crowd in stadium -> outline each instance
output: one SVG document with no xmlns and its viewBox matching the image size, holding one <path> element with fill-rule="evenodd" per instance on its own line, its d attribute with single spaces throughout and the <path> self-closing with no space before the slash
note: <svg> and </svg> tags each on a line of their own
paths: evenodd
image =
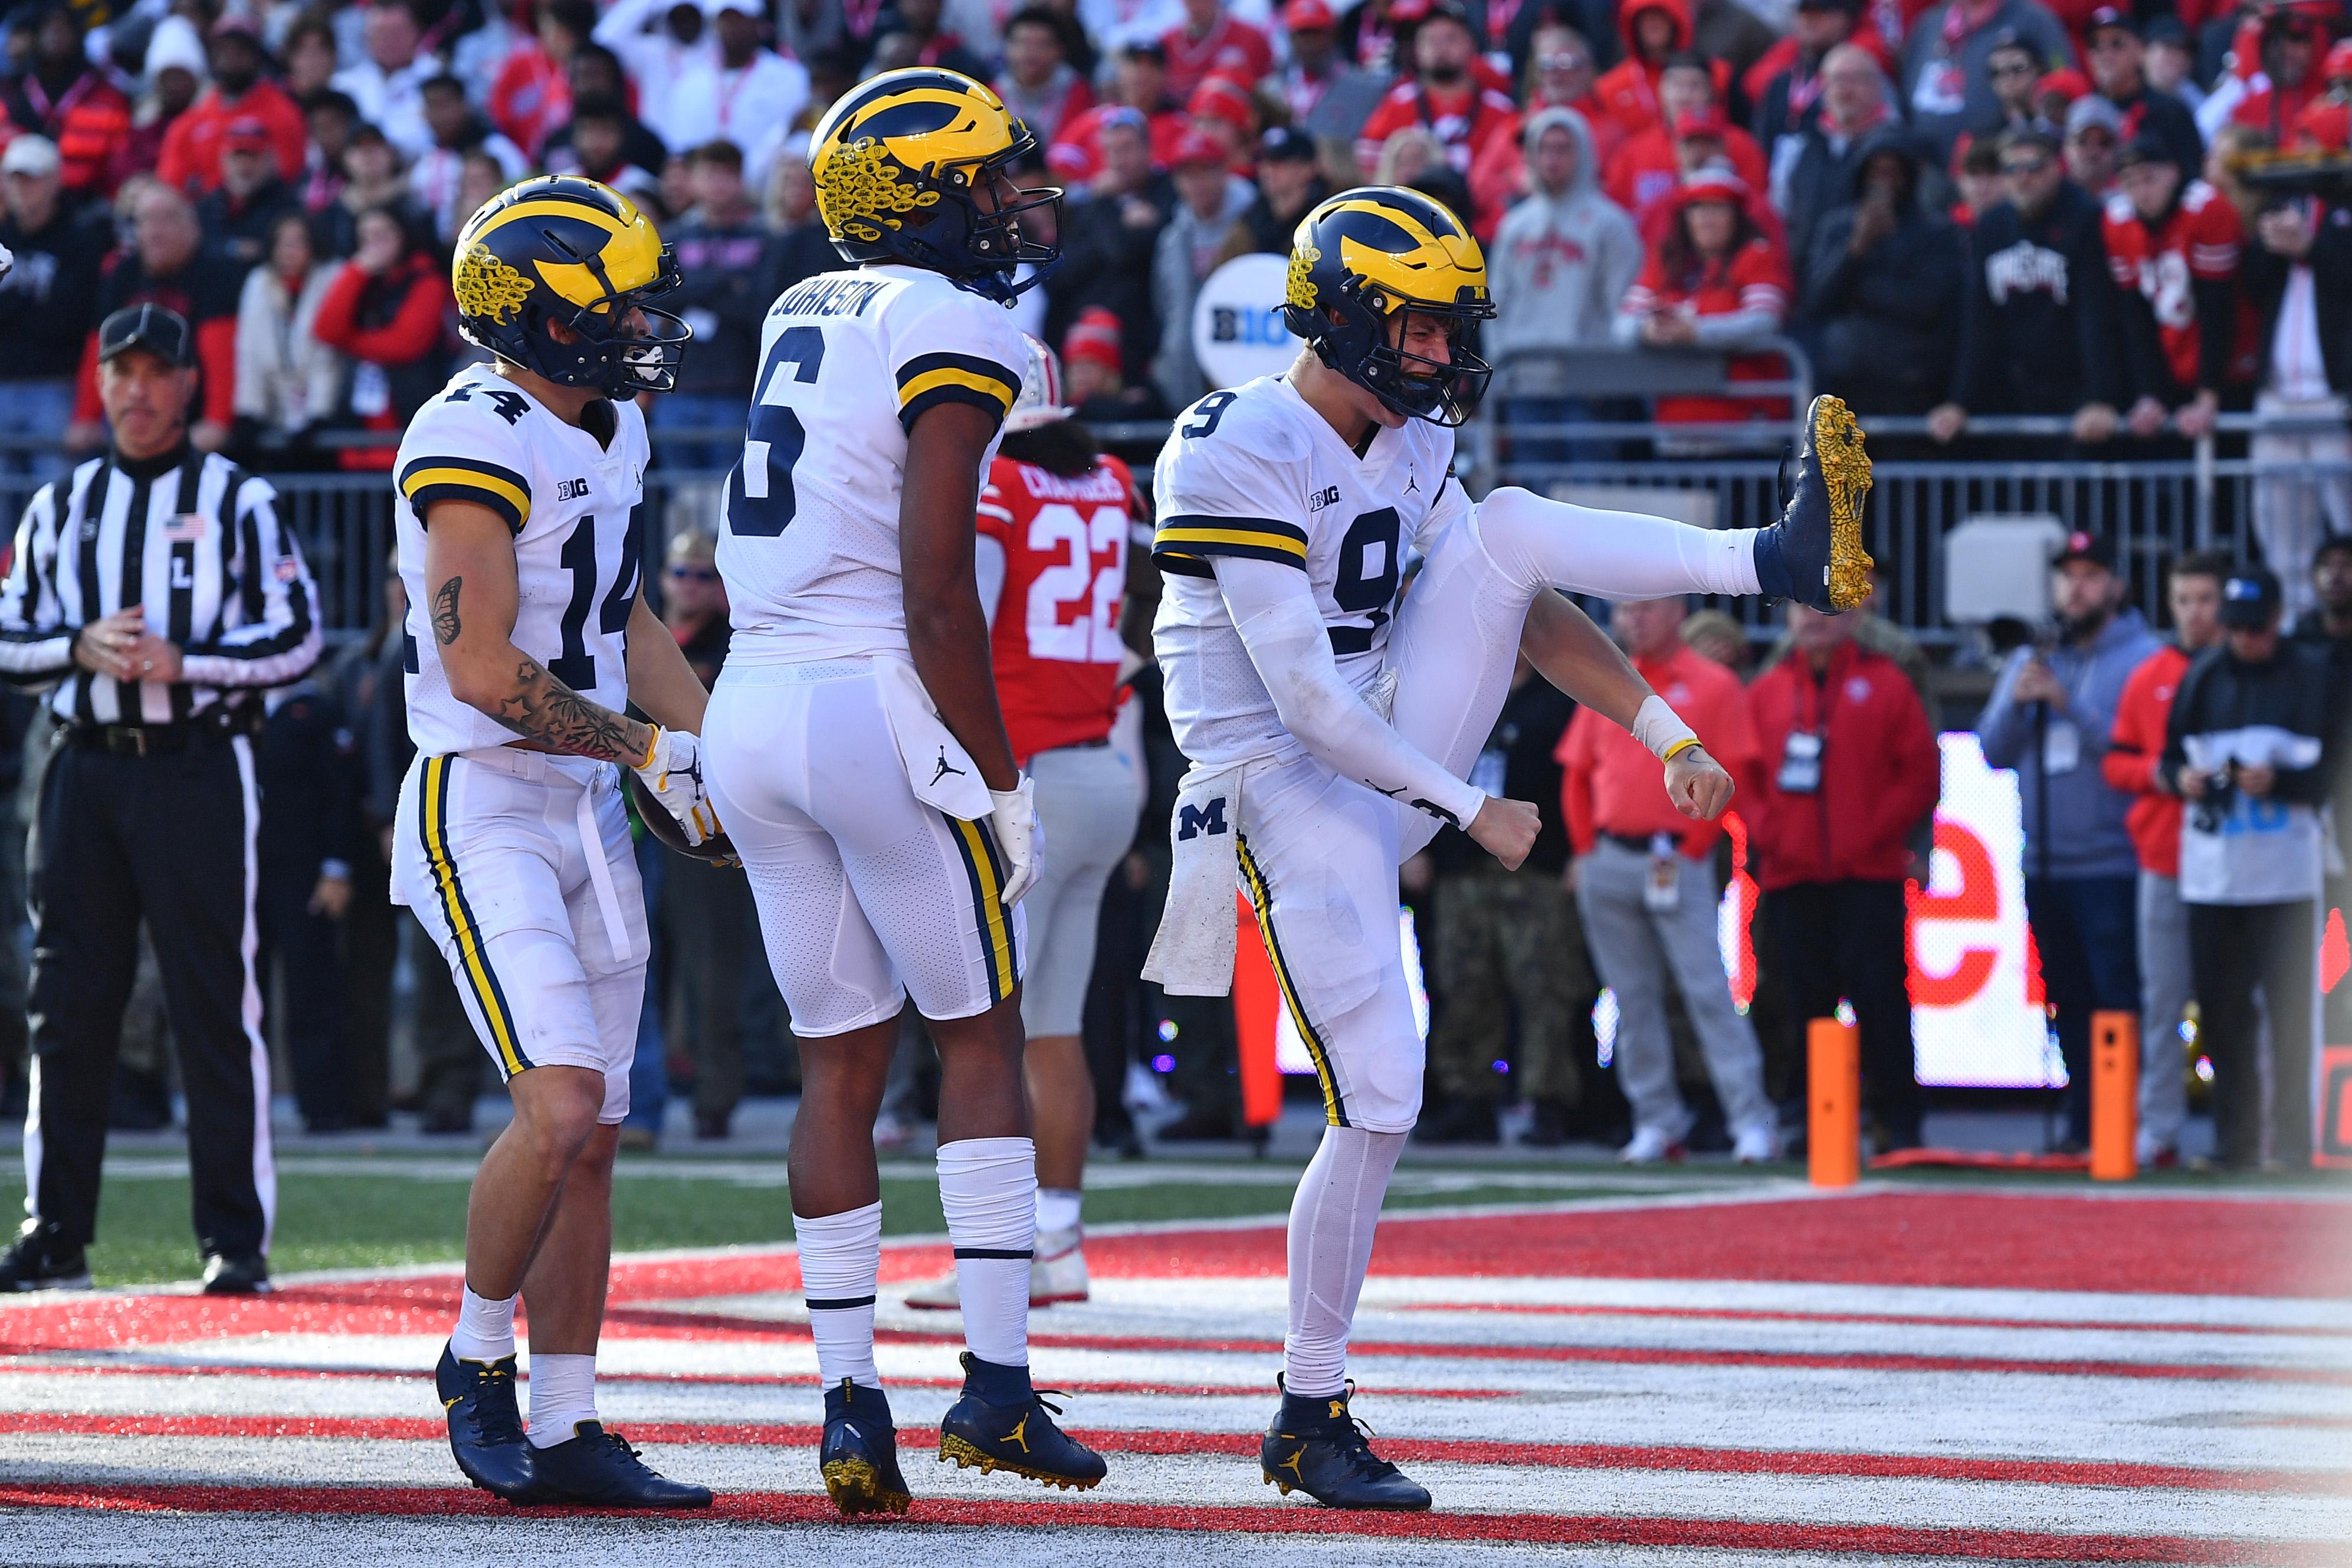
<svg viewBox="0 0 2352 1568">
<path fill-rule="evenodd" d="M 656 213 L 685 275 L 676 306 L 697 331 L 678 393 L 653 405 L 657 464 L 704 471 L 732 461 L 769 301 L 838 260 L 814 212 L 806 132 L 835 94 L 877 69 L 940 64 L 990 81 L 1045 148 L 1024 183 L 1065 185 L 1059 270 L 1017 304 L 1022 325 L 1062 352 L 1069 402 L 1096 424 L 1162 418 L 1207 390 L 1189 326 L 1202 279 L 1234 255 L 1287 249 L 1296 221 L 1323 195 L 1367 179 L 1413 185 L 1462 212 L 1490 247 L 1493 360 L 1628 344 L 1727 351 L 1729 381 L 1775 379 L 1785 338 L 1862 414 L 1923 417 L 1915 449 L 2176 457 L 2228 410 L 2317 416 L 2327 428 L 2254 437 L 2255 458 L 2352 459 L 2338 394 L 2352 385 L 2352 210 L 2250 174 L 2265 149 L 2344 155 L 2352 132 L 2352 26 L 2336 3 L 1833 0 L 392 0 L 341 5 L 92 3 L 16 8 L 0 105 L 0 238 L 16 259 L 0 291 L 0 464 L 44 479 L 100 444 L 95 324 L 125 303 L 166 303 L 194 322 L 204 377 L 195 443 L 270 469 L 388 469 L 397 432 L 461 360 L 446 257 L 460 221 L 529 171 L 583 172 Z M 1733 1007 L 1714 942 L 1719 828 L 1666 812 L 1649 757 L 1541 685 L 1523 683 L 1488 754 L 1498 788 L 1546 805 L 1547 834 L 1519 874 L 1448 841 L 1408 869 L 1440 998 L 1427 1136 L 1491 1142 L 1506 1097 L 1532 1104 L 1531 1142 L 1612 1136 L 1654 1160 L 1699 1137 L 1676 1080 L 1708 1081 L 1726 1124 L 1802 1096 L 1796 1021 L 1853 1003 L 1882 1148 L 1919 1141 L 1899 913 L 1937 798 L 1937 752 L 1918 648 L 1885 618 L 1797 612 L 1762 674 L 1742 627 L 1672 605 L 1619 607 L 1619 636 L 1740 782 L 1745 863 L 1764 889 L 1758 1005 Z M 2077 535 L 2057 565 L 2063 636 L 2011 657 L 1981 723 L 1989 760 L 2021 769 L 2034 934 L 2073 1083 L 2063 1141 L 2082 1142 L 2089 1012 L 2120 1006 L 2168 1038 L 2190 994 L 2244 999 L 2205 1043 L 2230 1100 L 2222 1156 L 2262 1160 L 2252 992 L 2267 990 L 2274 1040 L 2296 1032 L 2270 951 L 2312 952 L 2316 937 L 2279 914 L 2276 943 L 2229 938 L 2212 907 L 2308 908 L 2316 892 L 2264 870 L 2180 865 L 2181 810 L 2235 792 L 2308 819 L 2326 791 L 2316 764 L 2212 763 L 2170 732 L 2146 668 L 2227 642 L 2231 679 L 2200 724 L 2320 724 L 2303 688 L 2352 644 L 2351 483 L 2255 516 L 2276 579 L 2197 557 L 2176 565 L 2169 651 L 2121 593 L 2112 541 Z M 382 1124 L 395 937 L 375 846 L 406 763 L 391 618 L 274 713 L 265 745 L 272 810 L 262 869 L 299 1100 L 314 1129 Z M 647 1011 L 652 1077 L 634 1121 L 658 1116 L 665 1024 L 705 1136 L 722 1137 L 745 1089 L 792 1088 L 791 1053 L 740 880 L 672 869 L 662 904 L 670 967 Z M 1134 1142 L 1118 1085 L 1156 1029 L 1188 1114 L 1163 1137 L 1234 1132 L 1230 1016 L 1132 982 L 1166 865 L 1149 851 L 1180 761 L 1170 754 L 1106 913 L 1097 996 L 1104 1139 Z M 417 1108 L 442 1131 L 469 1125 L 481 1062 L 445 974 L 416 963 Z M 707 538 L 688 531 L 669 552 L 656 596 L 706 679 L 724 655 L 727 621 Z M 1786 421 L 1782 404 L 1732 389 L 1657 400 L 1660 424 Z M 1504 423 L 1552 426 L 1605 410 L 1562 389 L 1507 398 Z M 2142 1154 L 2175 1152 L 2183 1060 L 2151 1088 Z M 1617 999 L 1616 1079 L 1592 1073 L 1591 1001 L 1604 984 Z M 163 1073 L 133 1051 L 118 1118 L 153 1120 Z M 2058 416 L 2065 437 L 1975 437 L 1972 418 Z M 2291 1160 L 2299 1145 L 2288 1097 L 2272 1141 Z M 915 1117 L 912 1078 L 878 1136 Z M 2275 644 L 2295 609 L 2316 643 Z M 1492 1058 L 1515 1017 L 1514 1079 Z"/>
</svg>

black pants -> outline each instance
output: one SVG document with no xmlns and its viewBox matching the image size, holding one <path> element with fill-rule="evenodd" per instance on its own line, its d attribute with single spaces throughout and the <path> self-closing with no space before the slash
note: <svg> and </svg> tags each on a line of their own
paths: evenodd
<svg viewBox="0 0 2352 1568">
<path fill-rule="evenodd" d="M 265 855 L 261 862 L 258 909 L 263 957 L 259 965 L 267 995 L 272 977 L 283 1016 L 272 1020 L 272 1033 L 282 1036 L 298 1107 L 308 1131 L 335 1131 L 351 1125 L 351 1068 L 343 1024 L 346 984 L 337 922 L 309 909 L 317 883 L 317 867 L 285 863 Z"/>
<path fill-rule="evenodd" d="M 1788 988 L 1790 1011 L 1801 1030 L 1808 1020 L 1833 1016 L 1841 996 L 1852 1003 L 1858 1026 L 1865 1104 L 1897 1148 L 1918 1143 L 1921 1114 L 1906 981 L 1905 894 L 1901 882 L 1847 880 L 1795 885 L 1766 895 L 1776 962 Z"/>
<path fill-rule="evenodd" d="M 2089 1140 L 2089 1089 L 2092 1016 L 2095 1011 L 2121 1011 L 2137 1015 L 2141 1004 L 2137 947 L 2137 877 L 2087 877 L 2026 880 L 2025 894 L 2029 921 L 2041 963 L 2046 994 L 2069 1081 L 2062 1096 L 2069 1139 L 2086 1147 Z"/>
<path fill-rule="evenodd" d="M 29 885 L 36 943 L 30 984 L 30 1046 L 37 1075 L 26 1138 L 34 1210 L 71 1247 L 93 1239 L 110 1096 L 143 916 L 158 961 L 187 1102 L 194 1229 L 202 1254 L 249 1255 L 266 1252 L 275 1196 L 268 1113 L 268 1064 L 260 1032 L 260 997 L 252 959 L 257 938 L 254 889 L 247 874 L 259 810 L 249 740 L 199 739 L 182 752 L 131 758 L 65 746 L 47 769 L 29 853 Z"/>
<path fill-rule="evenodd" d="M 2212 1067 L 2218 1152 L 2224 1163 L 2235 1166 L 2255 1166 L 2262 1160 L 2263 1122 L 2253 993 L 2259 985 L 2267 1005 L 2273 1061 L 2271 1127 L 2276 1157 L 2292 1169 L 2307 1168 L 2313 1149 L 2312 1038 L 2316 987 L 2315 928 L 2309 902 L 2264 905 L 2187 905 L 2193 978 L 2200 1006 L 2201 1041 Z"/>
</svg>

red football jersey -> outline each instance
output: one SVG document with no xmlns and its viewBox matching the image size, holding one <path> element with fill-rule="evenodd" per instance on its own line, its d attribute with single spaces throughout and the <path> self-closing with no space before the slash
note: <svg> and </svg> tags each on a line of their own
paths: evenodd
<svg viewBox="0 0 2352 1568">
<path fill-rule="evenodd" d="M 1103 739 L 1112 730 L 1123 645 L 1118 635 L 1133 517 L 1132 477 L 1122 460 L 1104 455 L 1094 471 L 1072 479 L 1000 456 L 993 459 L 978 505 L 977 531 L 1003 546 L 1007 569 L 993 626 L 992 654 L 1000 702 L 1015 757 L 1023 762 L 1043 751 Z"/>
<path fill-rule="evenodd" d="M 2229 280 L 2238 275 L 2243 231 L 2236 208 L 2205 182 L 2190 181 L 2172 213 L 2156 230 L 2141 220 L 2127 198 L 2119 195 L 2107 201 L 2103 222 L 2104 238 L 2117 286 L 2143 296 L 2150 303 L 2165 357 L 2178 385 L 2193 390 L 2200 384 L 2200 338 L 2191 279 Z M 2255 349 L 2256 336 L 2242 298 L 2231 367 L 2232 380 Z"/>
</svg>

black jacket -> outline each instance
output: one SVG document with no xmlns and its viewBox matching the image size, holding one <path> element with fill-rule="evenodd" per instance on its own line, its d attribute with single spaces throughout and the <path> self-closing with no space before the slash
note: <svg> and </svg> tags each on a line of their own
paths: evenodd
<svg viewBox="0 0 2352 1568">
<path fill-rule="evenodd" d="M 1491 769 L 1493 756 L 1502 761 L 1501 776 L 1479 780 L 1481 786 L 1512 798 L 1546 804 L 1542 825 L 1522 869 L 1556 878 L 1566 865 L 1570 849 L 1561 813 L 1551 808 L 1561 797 L 1562 769 L 1552 754 L 1576 710 L 1576 703 L 1538 675 L 1512 689 L 1482 751 L 1479 767 Z M 1441 871 L 1453 873 L 1495 868 L 1498 865 L 1461 831 L 1446 827 L 1433 839 L 1431 851 Z"/>
<path fill-rule="evenodd" d="M 2331 691 L 2326 652 L 2305 642 L 2283 638 L 2273 659 L 2259 665 L 2242 663 L 2223 642 L 2200 655 L 2182 678 L 2170 711 L 2162 766 L 2168 777 L 2189 764 L 2184 738 L 2265 725 L 2321 741 L 2322 761 L 2310 768 L 2278 771 L 2271 797 L 2282 803 L 2318 805 L 2326 798 L 2328 770 L 2336 750 L 2331 731 Z"/>
<path fill-rule="evenodd" d="M 775 238 L 754 216 L 732 225 L 714 226 L 696 216 L 673 226 L 667 236 L 672 246 L 682 282 L 662 307 L 687 319 L 695 328 L 695 347 L 685 358 L 677 390 L 692 395 L 731 395 L 748 400 L 754 390 L 763 317 L 776 294 L 761 292 L 768 251 Z"/>
<path fill-rule="evenodd" d="M 1950 384 L 1968 273 L 1964 243 L 1952 222 L 1924 208 L 1917 198 L 1922 150 L 1905 133 L 1889 130 L 1865 141 L 1849 175 L 1844 202 L 1821 220 L 1801 296 L 1801 318 L 1814 346 L 1822 384 L 1836 386 L 1858 411 L 1921 415 L 1942 400 Z M 1896 205 L 1896 227 L 1858 256 L 1848 251 L 1860 207 L 1862 165 L 1881 149 L 1901 153 L 1913 171 L 1913 184 Z"/>
<path fill-rule="evenodd" d="M 2101 204 L 2068 181 L 2040 216 L 2029 221 L 2009 202 L 1991 206 L 1979 219 L 1970 247 L 1971 278 L 1963 296 L 1963 321 L 1951 399 L 1974 414 L 2070 414 L 2088 403 L 2119 403 L 2122 390 L 2113 349 L 2116 292 L 2101 237 Z"/>
<path fill-rule="evenodd" d="M 63 195 L 48 226 L 28 234 L 11 217 L 0 219 L 0 240 L 16 257 L 15 268 L 0 284 L 0 342 L 8 345 L 5 364 L 0 366 L 0 380 L 69 380 L 78 374 L 86 335 L 97 322 L 96 308 L 100 271 L 111 238 L 102 222 L 72 215 Z"/>
<path fill-rule="evenodd" d="M 2196 177 L 2204 165 L 2204 143 L 2193 114 L 2179 98 L 2144 86 L 2138 93 L 2128 99 L 2108 99 L 2125 119 L 2124 142 L 2144 135 L 2162 142 L 2182 168 L 2184 180 Z"/>
<path fill-rule="evenodd" d="M 1867 149 L 1885 144 L 1887 138 L 1884 128 L 1845 139 L 1843 148 L 1832 141 L 1818 112 L 1808 115 L 1802 128 L 1792 135 L 1799 147 L 1786 173 L 1786 252 L 1795 268 L 1799 295 L 1811 285 L 1811 266 L 1818 233 L 1827 215 L 1856 199 L 1856 180 Z M 1772 155 L 1777 164 L 1782 153 L 1775 148 Z"/>
<path fill-rule="evenodd" d="M 1047 342 L 1059 343 L 1079 310 L 1090 306 L 1107 307 L 1121 321 L 1123 374 L 1130 384 L 1146 380 L 1158 348 L 1159 317 L 1152 300 L 1151 279 L 1158 238 L 1173 212 L 1176 197 L 1166 176 L 1157 174 L 1133 197 L 1157 211 L 1157 222 L 1130 225 L 1124 215 L 1129 198 L 1096 195 L 1077 205 L 1066 218 L 1061 264 L 1048 282 Z"/>
<path fill-rule="evenodd" d="M 272 231 L 281 216 L 303 213 L 299 197 L 286 183 L 273 179 L 246 200 L 238 202 L 224 185 L 206 195 L 198 203 L 198 216 L 208 246 L 237 268 L 241 283 L 244 273 L 266 259 Z"/>
<path fill-rule="evenodd" d="M 265 874 L 314 881 L 330 860 L 352 867 L 371 851 L 360 818 L 360 762 L 357 745 L 333 698 L 306 682 L 283 700 L 268 717 L 255 748 L 255 772 L 264 805 L 257 847 Z"/>
<path fill-rule="evenodd" d="M 2306 259 L 2313 276 L 2317 330 L 2327 384 L 2337 394 L 2352 394 L 2352 209 L 2318 207 L 2313 245 Z M 2264 247 L 2258 237 L 2251 236 L 2243 252 L 2241 282 L 2259 318 L 2257 384 L 2268 384 L 2279 315 L 2294 262 Z"/>
</svg>

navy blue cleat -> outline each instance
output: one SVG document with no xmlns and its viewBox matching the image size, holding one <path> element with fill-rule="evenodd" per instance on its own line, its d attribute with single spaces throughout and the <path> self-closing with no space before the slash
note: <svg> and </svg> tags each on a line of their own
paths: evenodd
<svg viewBox="0 0 2352 1568">
<path fill-rule="evenodd" d="M 652 1510 L 707 1508 L 714 1499 L 710 1489 L 668 1480 L 643 1463 L 638 1451 L 597 1421 L 577 1422 L 572 1438 L 533 1450 L 532 1462 L 537 1484 L 525 1500 L 530 1503 Z"/>
<path fill-rule="evenodd" d="M 1823 614 L 1842 612 L 1860 605 L 1869 595 L 1872 561 L 1862 542 L 1861 519 L 1864 502 L 1872 482 L 1871 466 L 1857 423 L 1841 398 L 1822 395 L 1810 405 L 1793 488 L 1780 521 L 1757 534 L 1755 554 L 1759 593 L 1769 599 L 1791 599 Z"/>
<path fill-rule="evenodd" d="M 1349 1405 L 1354 1391 L 1352 1382 L 1340 1394 L 1318 1397 L 1299 1396 L 1285 1391 L 1280 1410 L 1265 1433 L 1260 1451 L 1265 1482 L 1276 1485 L 1285 1497 L 1297 1489 L 1331 1508 L 1367 1510 L 1421 1511 L 1432 1507 L 1431 1493 L 1371 1452 L 1369 1428 L 1353 1417 Z"/>
<path fill-rule="evenodd" d="M 1107 1474 L 1104 1459 L 1061 1431 L 1053 1419 L 1060 1408 L 1046 1402 L 1031 1384 L 1027 1367 L 990 1364 L 966 1351 L 960 1358 L 967 1374 L 963 1393 L 945 1415 L 940 1427 L 940 1459 L 965 1468 L 976 1465 L 985 1473 L 1000 1468 L 1060 1489 L 1088 1489 L 1098 1484 Z"/>
<path fill-rule="evenodd" d="M 821 1473 L 829 1495 L 841 1513 L 850 1517 L 871 1513 L 907 1514 L 912 1500 L 900 1469 L 896 1450 L 896 1432 L 887 1400 L 881 1389 L 862 1387 L 846 1378 L 824 1394 L 825 1420 L 819 1457 Z"/>
<path fill-rule="evenodd" d="M 510 1502 L 528 1501 L 535 1482 L 533 1458 L 518 1409 L 515 1388 L 516 1359 L 512 1353 L 492 1362 L 459 1360 L 446 1344 L 436 1369 L 436 1388 L 446 1415 L 451 1450 L 461 1471 L 474 1486 Z"/>
</svg>

